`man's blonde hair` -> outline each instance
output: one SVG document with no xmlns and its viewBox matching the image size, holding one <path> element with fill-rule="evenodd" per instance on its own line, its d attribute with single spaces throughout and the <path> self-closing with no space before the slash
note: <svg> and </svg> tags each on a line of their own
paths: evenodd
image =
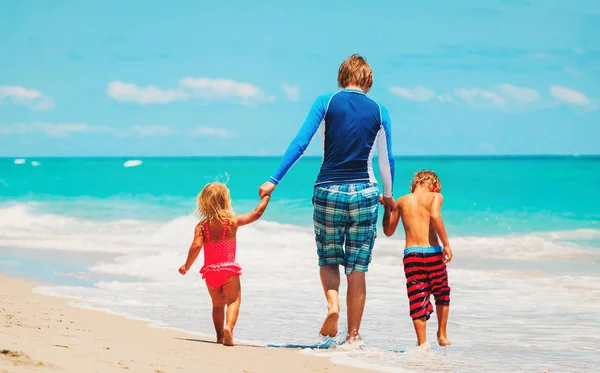
<svg viewBox="0 0 600 373">
<path fill-rule="evenodd" d="M 430 170 L 422 170 L 417 172 L 413 178 L 411 185 L 411 191 L 414 191 L 417 186 L 429 186 L 433 188 L 439 187 L 441 190 L 441 183 L 436 173 Z"/>
<path fill-rule="evenodd" d="M 372 71 L 365 58 L 357 54 L 353 54 L 341 64 L 338 73 L 338 86 L 341 88 L 345 88 L 354 85 L 363 88 L 367 91 L 371 88 L 373 81 Z"/>
<path fill-rule="evenodd" d="M 223 223 L 227 221 L 231 224 L 235 224 L 235 216 L 231 206 L 230 192 L 225 184 L 218 182 L 214 182 L 206 185 L 198 195 L 197 198 L 197 211 L 199 214 L 201 223 L 217 220 Z"/>
</svg>

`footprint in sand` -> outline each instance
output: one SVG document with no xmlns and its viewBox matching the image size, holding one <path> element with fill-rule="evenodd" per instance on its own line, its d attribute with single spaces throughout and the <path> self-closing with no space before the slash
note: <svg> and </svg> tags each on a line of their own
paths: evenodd
<svg viewBox="0 0 600 373">
<path fill-rule="evenodd" d="M 46 366 L 51 367 L 48 363 L 48 365 L 41 362 L 37 362 L 32 359 L 26 354 L 22 352 L 18 351 L 4 350 L 0 350 L 0 356 L 8 360 L 15 365 L 26 366 L 35 366 L 42 367 Z"/>
</svg>

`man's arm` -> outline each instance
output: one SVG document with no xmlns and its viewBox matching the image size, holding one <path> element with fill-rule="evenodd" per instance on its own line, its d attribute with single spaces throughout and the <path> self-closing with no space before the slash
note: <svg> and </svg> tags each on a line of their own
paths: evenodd
<svg viewBox="0 0 600 373">
<path fill-rule="evenodd" d="M 236 224 L 238 227 L 252 223 L 258 220 L 263 214 L 270 200 L 270 196 L 267 195 L 262 198 L 260 202 L 253 211 L 236 217 Z"/>
<path fill-rule="evenodd" d="M 400 207 L 397 201 L 392 208 L 384 204 L 384 215 L 382 223 L 384 234 L 389 237 L 393 235 L 397 228 L 400 218 Z M 383 205 L 383 196 L 381 196 L 381 202 Z"/>
<path fill-rule="evenodd" d="M 203 245 L 203 238 L 202 227 L 200 223 L 195 227 L 194 238 L 189 250 L 187 259 L 184 265 L 180 267 L 179 271 L 183 276 L 189 270 L 198 256 L 200 252 Z"/>
<path fill-rule="evenodd" d="M 393 188 L 395 163 L 392 150 L 391 121 L 386 107 L 380 106 L 381 112 L 381 128 L 377 137 L 378 161 L 384 190 L 383 193 L 384 198 L 390 199 L 393 195 Z"/>
<path fill-rule="evenodd" d="M 325 95 L 317 98 L 313 104 L 302 126 L 296 136 L 288 147 L 278 167 L 268 181 L 276 185 L 280 182 L 287 172 L 299 159 L 304 153 L 324 118 L 331 95 Z"/>
<path fill-rule="evenodd" d="M 444 248 L 444 262 L 449 263 L 452 259 L 453 255 L 441 215 L 441 211 L 443 202 L 443 194 L 436 193 L 433 198 L 430 217 L 432 223 L 436 233 L 440 239 Z"/>
</svg>

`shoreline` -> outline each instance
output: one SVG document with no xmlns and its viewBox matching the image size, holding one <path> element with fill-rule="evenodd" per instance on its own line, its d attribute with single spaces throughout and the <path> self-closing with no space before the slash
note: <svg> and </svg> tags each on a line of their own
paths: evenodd
<svg viewBox="0 0 600 373">
<path fill-rule="evenodd" d="M 0 274 L 0 305 L 2 325 L 0 335 L 0 373 L 43 372 L 57 371 L 66 372 L 113 372 L 117 371 L 166 373 L 175 371 L 182 372 L 246 372 L 260 373 L 297 372 L 366 373 L 372 371 L 334 364 L 327 358 L 300 353 L 300 349 L 280 349 L 240 344 L 235 347 L 227 347 L 214 343 L 213 339 L 156 326 L 150 323 L 100 311 L 69 305 L 71 299 L 48 296 L 33 291 L 36 287 L 45 285 L 18 277 Z"/>
</svg>

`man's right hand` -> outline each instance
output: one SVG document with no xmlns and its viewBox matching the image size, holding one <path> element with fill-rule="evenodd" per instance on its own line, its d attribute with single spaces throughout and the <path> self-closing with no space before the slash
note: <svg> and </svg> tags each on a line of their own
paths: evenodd
<svg viewBox="0 0 600 373">
<path fill-rule="evenodd" d="M 270 196 L 276 187 L 276 184 L 273 183 L 269 181 L 261 185 L 259 189 L 259 196 L 261 199 L 265 197 L 266 196 Z"/>
</svg>

